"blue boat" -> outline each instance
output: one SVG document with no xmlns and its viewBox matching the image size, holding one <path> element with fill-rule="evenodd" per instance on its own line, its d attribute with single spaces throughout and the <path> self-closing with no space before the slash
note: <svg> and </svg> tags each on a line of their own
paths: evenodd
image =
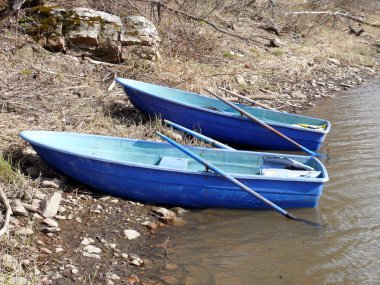
<svg viewBox="0 0 380 285">
<path fill-rule="evenodd" d="M 295 145 L 287 141 L 270 131 L 244 117 L 240 113 L 219 100 L 180 90 L 123 78 L 116 78 L 117 82 L 123 86 L 125 92 L 134 106 L 140 110 L 151 115 L 156 115 L 190 129 L 195 129 L 205 135 L 221 141 L 240 145 L 265 149 L 288 150 L 300 150 Z M 274 128 L 298 143 L 310 150 L 318 150 L 323 142 L 331 126 L 329 121 L 315 118 L 297 115 L 244 105 L 236 104 L 236 105 Z"/>
<path fill-rule="evenodd" d="M 268 207 L 261 201 L 240 189 L 232 183 L 208 170 L 204 166 L 169 144 L 160 142 L 76 133 L 41 131 L 25 131 L 20 133 L 20 137 L 29 143 L 46 163 L 55 170 L 103 192 L 141 202 L 195 208 L 236 208 L 267 209 Z M 314 157 L 293 155 L 281 155 L 277 154 L 193 147 L 188 147 L 195 153 L 219 167 L 277 205 L 284 208 L 316 207 L 321 196 L 324 183 L 328 180 L 328 175 L 322 163 Z"/>
</svg>

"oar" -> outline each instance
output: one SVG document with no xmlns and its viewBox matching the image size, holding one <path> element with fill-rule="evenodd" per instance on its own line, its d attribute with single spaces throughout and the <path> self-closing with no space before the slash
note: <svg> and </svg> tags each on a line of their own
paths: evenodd
<svg viewBox="0 0 380 285">
<path fill-rule="evenodd" d="M 265 109 L 271 110 L 274 111 L 279 111 L 275 109 L 268 106 L 264 104 L 262 104 L 256 101 L 241 95 L 224 88 L 218 86 L 218 90 L 219 89 L 223 91 L 228 93 L 229 94 L 246 101 L 252 104 L 256 105 Z"/>
<path fill-rule="evenodd" d="M 205 88 L 204 88 L 206 91 L 223 102 L 239 112 L 243 115 L 244 115 L 251 120 L 256 123 L 279 136 L 311 155 L 316 156 L 324 156 L 320 154 L 312 151 L 303 146 L 287 136 L 280 132 L 264 122 L 258 119 L 254 116 L 241 108 L 230 102 L 212 92 Z"/>
<path fill-rule="evenodd" d="M 225 178 L 243 190 L 252 195 L 287 218 L 293 220 L 305 222 L 305 223 L 314 225 L 321 226 L 320 224 L 305 220 L 297 217 L 288 212 L 272 202 L 239 181 L 232 176 L 226 173 L 211 163 L 179 144 L 167 137 L 159 132 L 156 132 L 156 134 L 169 143 L 178 149 L 197 161 L 202 164 L 208 169 L 209 169 Z"/>
<path fill-rule="evenodd" d="M 210 144 L 211 146 L 223 149 L 236 150 L 218 141 L 212 139 L 208 137 L 191 130 L 184 127 L 180 125 L 174 123 L 165 119 L 164 118 L 164 122 L 169 125 L 177 129 L 187 133 Z"/>
</svg>

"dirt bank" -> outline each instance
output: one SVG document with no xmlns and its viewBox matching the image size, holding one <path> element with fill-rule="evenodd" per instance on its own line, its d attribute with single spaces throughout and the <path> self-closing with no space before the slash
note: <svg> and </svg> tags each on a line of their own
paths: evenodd
<svg viewBox="0 0 380 285">
<path fill-rule="evenodd" d="M 58 225 L 47 226 L 39 214 L 29 210 L 24 216 L 12 218 L 9 236 L 1 237 L 0 256 L 11 255 L 12 261 L 0 260 L 0 280 L 7 279 L 9 284 L 22 276 L 32 284 L 142 284 L 144 269 L 160 265 L 150 263 L 150 255 L 165 253 L 166 244 L 151 245 L 151 238 L 161 225 L 160 215 L 152 211 L 153 207 L 113 197 L 106 197 L 49 169 L 17 136 L 20 131 L 28 129 L 58 130 L 157 140 L 153 131 L 163 128 L 160 122 L 146 116 L 133 108 L 119 87 L 110 88 L 116 75 L 202 93 L 204 86 L 214 90 L 220 86 L 239 92 L 279 110 L 298 112 L 334 95 L 335 91 L 351 88 L 373 76 L 378 70 L 377 58 L 379 33 L 378 28 L 342 18 L 325 15 L 286 15 L 284 11 L 310 9 L 302 4 L 285 4 L 276 10 L 274 18 L 261 0 L 254 5 L 244 8 L 240 14 L 236 11 L 239 7 L 219 8 L 210 14 L 210 19 L 231 33 L 256 40 L 242 40 L 217 30 L 201 21 L 191 21 L 185 16 L 174 21 L 176 14 L 164 9 L 160 21 L 155 22 L 162 38 L 161 48 L 162 60 L 155 63 L 143 60 L 114 65 L 95 63 L 74 54 L 52 53 L 45 50 L 24 33 L 14 17 L 0 23 L 0 135 L 0 184 L 11 201 L 18 199 L 27 204 L 40 203 L 46 194 L 63 193 L 59 211 L 55 219 Z M 134 8 L 124 3 L 118 11 L 112 0 L 104 8 L 96 1 L 83 1 L 82 5 L 121 14 L 141 12 L 149 17 L 149 8 L 136 1 Z M 364 10 L 359 10 L 372 22 L 380 22 L 380 15 Z M 195 7 L 181 7 L 188 14 L 195 13 L 201 4 L 196 1 Z M 141 236 L 130 240 L 126 237 L 126 230 L 137 231 Z M 170 279 L 159 281 L 145 280 L 145 284 L 171 283 Z M 79 5 L 70 1 L 56 2 L 67 7 Z M 352 32 L 363 28 L 364 32 L 357 36 Z M 321 7 L 323 11 L 335 7 Z M 275 46 L 268 44 L 275 38 Z"/>
</svg>

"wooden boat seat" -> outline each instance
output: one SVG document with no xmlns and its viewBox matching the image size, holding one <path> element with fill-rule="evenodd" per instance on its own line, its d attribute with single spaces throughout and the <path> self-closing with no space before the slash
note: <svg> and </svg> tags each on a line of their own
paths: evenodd
<svg viewBox="0 0 380 285">
<path fill-rule="evenodd" d="M 184 158 L 179 158 L 166 156 L 162 156 L 158 164 L 158 166 L 169 168 L 179 169 L 184 170 L 188 168 L 189 160 L 190 159 Z"/>
</svg>

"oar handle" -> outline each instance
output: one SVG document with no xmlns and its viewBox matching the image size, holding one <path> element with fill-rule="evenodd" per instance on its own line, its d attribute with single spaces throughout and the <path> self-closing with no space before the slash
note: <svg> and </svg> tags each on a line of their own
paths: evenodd
<svg viewBox="0 0 380 285">
<path fill-rule="evenodd" d="M 219 148 L 223 149 L 236 150 L 220 142 L 210 138 L 206 136 L 191 130 L 184 127 L 180 125 L 174 123 L 165 119 L 164 122 L 169 125 L 173 127 L 189 134 L 208 143 L 213 146 Z"/>
<path fill-rule="evenodd" d="M 258 119 L 254 116 L 243 109 L 239 107 L 225 99 L 219 96 L 205 88 L 204 87 L 205 91 L 206 91 L 226 104 L 236 110 L 242 114 L 259 125 L 269 130 L 301 149 L 313 156 L 320 156 L 320 154 L 312 151 L 301 145 L 287 136 L 272 127 L 264 122 Z"/>
<path fill-rule="evenodd" d="M 218 90 L 219 89 L 231 95 L 246 101 L 252 104 L 256 105 L 265 109 L 271 110 L 274 111 L 279 111 L 275 109 L 251 99 L 241 95 L 229 90 L 218 86 Z"/>
<path fill-rule="evenodd" d="M 226 173 L 211 163 L 179 144 L 162 134 L 158 132 L 155 133 L 169 143 L 200 163 L 209 169 L 225 178 L 243 190 L 247 192 L 263 202 L 267 205 L 286 217 L 286 218 L 293 219 L 297 220 L 297 218 L 289 213 L 285 210 L 280 207 L 264 197 L 258 193 L 242 183 L 230 175 Z"/>
</svg>

